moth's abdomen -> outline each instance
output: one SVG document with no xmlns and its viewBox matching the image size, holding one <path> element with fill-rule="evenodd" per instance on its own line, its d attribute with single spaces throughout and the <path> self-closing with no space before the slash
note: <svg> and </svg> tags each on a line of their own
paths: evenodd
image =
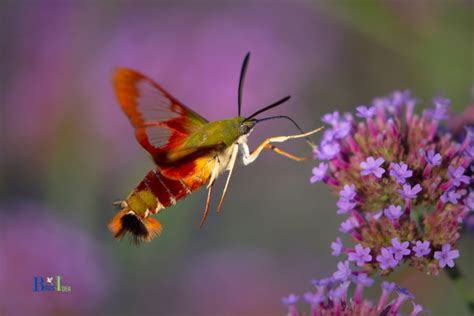
<svg viewBox="0 0 474 316">
<path fill-rule="evenodd" d="M 192 162 L 192 172 L 187 172 L 188 175 L 182 178 L 164 176 L 158 169 L 150 171 L 128 196 L 126 200 L 120 203 L 122 210 L 110 221 L 109 228 L 115 237 L 120 239 L 128 233 L 132 234 L 132 239 L 137 243 L 144 240 L 147 241 L 160 234 L 162 229 L 161 224 L 156 219 L 149 217 L 162 209 L 174 205 L 179 200 L 184 198 L 201 187 L 208 183 L 212 171 L 215 166 L 215 159 L 211 156 L 202 156 Z M 172 174 L 168 169 L 168 173 Z"/>
<path fill-rule="evenodd" d="M 171 179 L 164 176 L 157 170 L 152 170 L 145 177 L 129 195 L 126 200 L 121 203 L 122 209 L 112 220 L 109 225 L 109 228 L 113 233 L 116 238 L 121 238 L 128 233 L 132 234 L 132 239 L 136 244 L 143 240 L 149 241 L 154 237 L 160 234 L 162 229 L 160 222 L 149 216 L 162 209 L 175 204 L 179 200 L 185 197 L 192 192 L 188 185 L 181 179 Z M 195 191 L 199 186 L 193 186 Z"/>
<path fill-rule="evenodd" d="M 163 208 L 176 204 L 176 202 L 190 194 L 193 190 L 181 179 L 170 179 L 164 176 L 158 170 L 151 170 L 137 186 L 128 197 L 126 201 L 128 206 L 134 211 L 139 214 L 144 214 L 147 210 L 154 213 Z"/>
</svg>

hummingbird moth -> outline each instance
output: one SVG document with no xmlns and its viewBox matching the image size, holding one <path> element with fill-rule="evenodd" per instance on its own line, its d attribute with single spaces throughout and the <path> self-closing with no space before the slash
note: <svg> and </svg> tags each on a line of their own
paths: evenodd
<svg viewBox="0 0 474 316">
<path fill-rule="evenodd" d="M 241 116 L 242 93 L 245 76 L 250 56 L 249 52 L 245 57 L 241 70 L 238 91 L 238 116 L 220 121 L 210 122 L 180 102 L 152 80 L 134 70 L 122 68 L 115 71 L 113 82 L 119 103 L 135 129 L 135 136 L 140 145 L 149 153 L 156 167 L 148 173 L 145 177 L 131 192 L 125 200 L 116 203 L 121 209 L 111 221 L 108 227 L 116 238 L 121 238 L 129 232 L 135 242 L 149 241 L 161 233 L 162 227 L 159 221 L 150 216 L 172 205 L 202 187 L 207 185 L 208 193 L 205 208 L 200 225 L 202 227 L 208 215 L 214 182 L 222 174 L 228 170 L 227 179 L 216 212 L 220 211 L 237 158 L 240 150 L 243 164 L 247 165 L 255 161 L 263 150 L 269 149 L 281 155 L 297 161 L 305 160 L 305 157 L 299 157 L 284 151 L 272 144 L 286 141 L 290 139 L 305 138 L 314 147 L 308 136 L 317 132 L 322 128 L 304 133 L 295 121 L 284 115 L 262 118 L 255 118 L 260 114 L 287 101 L 290 95 L 259 110 L 247 117 Z M 257 123 L 271 119 L 288 119 L 300 130 L 301 134 L 288 136 L 272 137 L 265 140 L 251 153 L 246 140 Z"/>
</svg>

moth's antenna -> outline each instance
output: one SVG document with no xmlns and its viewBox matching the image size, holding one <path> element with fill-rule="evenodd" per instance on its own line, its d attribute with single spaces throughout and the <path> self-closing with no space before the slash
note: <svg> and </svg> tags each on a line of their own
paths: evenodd
<svg viewBox="0 0 474 316">
<path fill-rule="evenodd" d="M 291 117 L 284 115 L 280 115 L 276 116 L 268 117 L 260 119 L 255 119 L 257 124 L 258 123 L 264 121 L 276 119 L 286 119 L 293 123 L 294 126 L 303 134 L 305 133 L 302 129 Z M 317 147 L 316 146 L 309 138 L 310 137 L 305 137 L 305 138 L 308 143 L 313 149 Z"/>
<path fill-rule="evenodd" d="M 244 122 L 249 120 L 253 118 L 259 114 L 277 106 L 289 100 L 290 98 L 290 96 L 286 96 L 280 100 L 269 105 L 257 111 L 244 120 Z"/>
<path fill-rule="evenodd" d="M 240 75 L 238 90 L 238 116 L 240 116 L 241 112 L 242 97 L 243 91 L 243 87 L 246 75 L 248 65 L 250 56 L 250 52 L 248 52 L 245 57 L 243 62 L 241 70 Z"/>
</svg>

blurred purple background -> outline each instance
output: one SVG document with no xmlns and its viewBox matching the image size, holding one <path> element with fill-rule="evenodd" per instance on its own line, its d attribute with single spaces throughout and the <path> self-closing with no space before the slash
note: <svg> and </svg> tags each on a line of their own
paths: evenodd
<svg viewBox="0 0 474 316">
<path fill-rule="evenodd" d="M 0 2 L 1 77 L 0 234 L 0 315 L 44 314 L 49 315 L 283 315 L 280 296 L 310 289 L 309 279 L 324 277 L 334 270 L 335 259 L 330 256 L 329 243 L 336 237 L 339 220 L 335 214 L 335 200 L 322 185 L 311 186 L 308 181 L 313 163 L 297 164 L 266 152 L 252 166 L 236 168 L 221 217 L 212 213 L 204 229 L 197 228 L 206 196 L 200 191 L 158 216 L 164 225 L 163 236 L 138 248 L 113 239 L 105 226 L 116 211 L 111 201 L 124 198 L 153 165 L 134 139 L 133 130 L 117 104 L 111 84 L 111 75 L 115 67 L 131 67 L 153 78 L 185 104 L 212 121 L 236 115 L 238 75 L 244 55 L 250 50 L 252 55 L 244 92 L 244 115 L 291 93 L 292 100 L 271 113 L 291 115 L 305 130 L 321 126 L 320 117 L 325 112 L 350 110 L 392 90 L 409 88 L 425 102 L 438 93 L 452 99 L 455 110 L 461 112 L 472 99 L 470 93 L 473 82 L 473 5 L 468 1 L 411 1 L 313 2 L 214 2 L 105 1 L 97 2 L 24 0 Z M 432 278 L 406 270 L 392 278 L 412 290 L 434 315 L 463 312 L 459 299 L 444 295 L 449 284 L 443 276 Z M 34 275 L 61 274 L 73 290 L 69 293 L 36 293 L 32 291 Z M 267 122 L 251 135 L 251 148 L 266 136 L 296 132 L 287 122 Z M 310 154 L 303 141 L 284 145 L 290 151 Z M 474 266 L 472 254 L 460 258 L 460 265 Z M 468 247 L 473 237 L 466 237 L 460 247 Z"/>
</svg>

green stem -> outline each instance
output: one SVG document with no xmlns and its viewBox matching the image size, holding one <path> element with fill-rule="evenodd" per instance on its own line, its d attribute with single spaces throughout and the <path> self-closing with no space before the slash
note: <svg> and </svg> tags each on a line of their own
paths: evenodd
<svg viewBox="0 0 474 316">
<path fill-rule="evenodd" d="M 474 313 L 474 292 L 470 288 L 463 275 L 457 266 L 451 268 L 445 268 L 444 270 L 447 274 L 450 279 L 453 283 L 458 292 L 461 296 L 465 302 L 467 308 L 470 313 Z"/>
</svg>

